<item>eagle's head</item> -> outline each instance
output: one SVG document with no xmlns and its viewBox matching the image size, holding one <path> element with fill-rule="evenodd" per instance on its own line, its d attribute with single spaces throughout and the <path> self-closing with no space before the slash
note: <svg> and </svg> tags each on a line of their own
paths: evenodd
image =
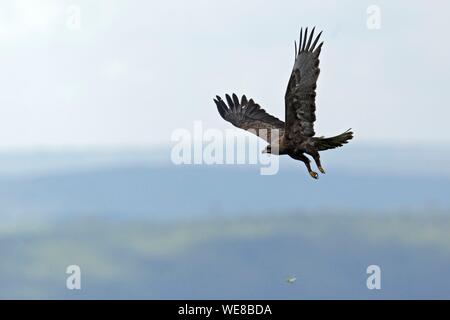
<svg viewBox="0 0 450 320">
<path fill-rule="evenodd" d="M 277 140 L 272 140 L 270 144 L 268 144 L 264 150 L 263 149 L 262 153 L 274 154 L 278 155 L 287 154 L 287 152 L 284 141 L 284 136 L 283 136 Z"/>
<path fill-rule="evenodd" d="M 272 150 L 271 149 L 271 145 L 270 144 L 266 146 L 266 148 L 262 151 L 263 155 L 265 153 L 269 153 L 270 154 Z"/>
<path fill-rule="evenodd" d="M 267 145 L 265 149 L 261 152 L 264 154 L 264 153 L 271 154 L 280 154 L 280 148 L 278 144 L 276 144 L 272 143 L 272 144 Z"/>
</svg>

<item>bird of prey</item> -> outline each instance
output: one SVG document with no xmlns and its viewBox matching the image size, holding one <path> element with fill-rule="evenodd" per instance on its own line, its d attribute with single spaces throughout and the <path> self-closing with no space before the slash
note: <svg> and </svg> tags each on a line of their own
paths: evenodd
<svg viewBox="0 0 450 320">
<path fill-rule="evenodd" d="M 315 112 L 316 83 L 320 72 L 319 65 L 319 57 L 323 43 L 318 44 L 322 31 L 314 38 L 314 27 L 308 35 L 308 28 L 304 32 L 301 28 L 299 46 L 295 42 L 295 61 L 285 95 L 285 122 L 269 114 L 251 99 L 247 99 L 244 94 L 240 100 L 235 94 L 226 95 L 226 103 L 218 95 L 214 101 L 222 118 L 239 128 L 252 132 L 269 143 L 263 152 L 281 155 L 287 154 L 294 159 L 304 162 L 311 178 L 318 179 L 318 174 L 312 170 L 309 159 L 305 154 L 310 155 L 314 160 L 320 172 L 325 173 L 320 161 L 319 152 L 340 147 L 354 137 L 350 129 L 339 135 L 332 137 L 316 137 L 313 126 L 316 119 Z M 278 130 L 278 135 L 271 135 L 272 130 Z"/>
</svg>

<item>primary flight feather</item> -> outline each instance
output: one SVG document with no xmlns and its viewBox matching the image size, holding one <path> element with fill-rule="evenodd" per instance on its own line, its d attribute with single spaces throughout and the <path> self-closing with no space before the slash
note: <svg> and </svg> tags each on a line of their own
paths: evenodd
<svg viewBox="0 0 450 320">
<path fill-rule="evenodd" d="M 315 101 L 317 80 L 320 72 L 319 65 L 319 57 L 323 42 L 318 44 L 322 31 L 314 38 L 315 27 L 308 35 L 308 28 L 304 32 L 301 28 L 299 44 L 295 44 L 295 63 L 288 84 L 285 96 L 285 122 L 269 114 L 251 99 L 247 99 L 244 94 L 240 100 L 235 94 L 225 96 L 226 102 L 217 95 L 214 101 L 222 118 L 239 128 L 249 131 L 264 139 L 269 143 L 264 152 L 282 155 L 286 154 L 295 159 L 304 162 L 311 177 L 318 179 L 318 174 L 312 170 L 309 159 L 305 154 L 310 155 L 314 160 L 320 172 L 325 173 L 320 161 L 319 151 L 340 147 L 353 138 L 353 132 L 349 130 L 339 135 L 327 138 L 321 137 L 315 137 L 314 124 L 316 119 L 315 112 L 316 108 Z M 277 134 L 272 134 L 272 130 L 277 130 Z"/>
</svg>

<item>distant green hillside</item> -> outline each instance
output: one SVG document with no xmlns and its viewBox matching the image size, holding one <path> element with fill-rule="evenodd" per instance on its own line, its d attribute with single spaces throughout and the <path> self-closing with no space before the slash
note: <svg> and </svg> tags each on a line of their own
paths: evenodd
<svg viewBox="0 0 450 320">
<path fill-rule="evenodd" d="M 204 221 L 191 221 L 161 224 L 146 220 L 125 221 L 121 220 L 77 220 L 39 225 L 21 225 L 16 228 L 0 228 L 0 252 L 2 259 L 0 266 L 0 298 L 181 298 L 265 298 L 269 299 L 328 298 L 450 298 L 450 279 L 444 275 L 450 267 L 450 217 L 444 212 L 431 214 L 426 212 L 411 214 L 386 213 L 380 216 L 355 212 L 330 214 L 321 212 L 295 213 L 270 212 L 266 214 L 238 219 L 217 218 Z M 78 292 L 65 289 L 66 267 L 74 263 L 82 268 L 82 290 Z M 378 264 L 382 270 L 382 291 L 369 291 L 366 287 L 366 267 L 372 264 Z M 290 285 L 285 280 L 292 275 L 298 280 Z"/>
</svg>

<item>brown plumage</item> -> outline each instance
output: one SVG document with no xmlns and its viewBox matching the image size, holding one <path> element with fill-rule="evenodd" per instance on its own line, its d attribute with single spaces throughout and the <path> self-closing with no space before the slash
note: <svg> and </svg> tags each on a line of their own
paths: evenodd
<svg viewBox="0 0 450 320">
<path fill-rule="evenodd" d="M 312 156 L 320 172 L 325 173 L 320 162 L 319 151 L 340 147 L 353 138 L 353 133 L 350 129 L 343 133 L 334 137 L 315 137 L 314 124 L 316 119 L 315 112 L 316 108 L 315 101 L 317 80 L 320 72 L 319 65 L 319 57 L 323 42 L 318 44 L 322 31 L 314 38 L 315 27 L 308 36 L 308 27 L 305 32 L 301 29 L 298 49 L 295 43 L 295 63 L 288 84 L 285 96 L 285 122 L 284 122 L 269 114 L 251 99 L 247 100 L 245 94 L 240 101 L 234 93 L 231 97 L 226 95 L 227 104 L 218 95 L 214 101 L 222 118 L 239 128 L 250 131 L 270 143 L 266 148 L 265 153 L 286 154 L 297 160 L 304 162 L 311 176 L 317 180 L 318 174 L 311 169 L 310 162 L 305 153 Z M 273 130 L 278 130 L 278 135 L 271 135 Z"/>
</svg>

